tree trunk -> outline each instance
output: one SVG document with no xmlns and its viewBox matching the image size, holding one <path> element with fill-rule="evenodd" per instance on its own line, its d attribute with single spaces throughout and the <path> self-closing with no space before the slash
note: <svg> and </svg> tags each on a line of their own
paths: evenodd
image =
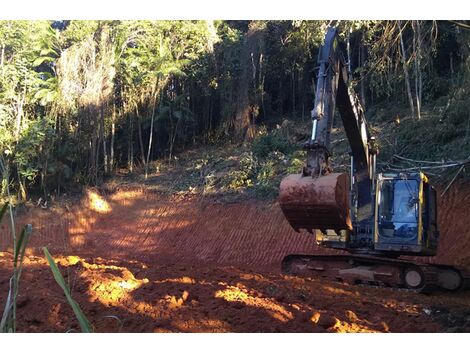
<svg viewBox="0 0 470 352">
<path fill-rule="evenodd" d="M 450 70 L 451 78 L 451 82 L 453 82 L 454 76 L 454 71 L 453 58 L 453 54 L 451 51 L 449 59 Z"/>
<path fill-rule="evenodd" d="M 100 138 L 102 142 L 103 150 L 104 173 L 107 175 L 109 170 L 108 163 L 107 145 L 106 140 L 105 129 L 104 118 L 105 120 L 104 113 L 104 108 L 103 103 L 101 103 L 100 108 Z"/>
<path fill-rule="evenodd" d="M 401 21 L 398 21 L 399 29 L 399 35 L 400 45 L 402 60 L 403 68 L 404 72 L 406 89 L 409 102 L 412 116 L 414 117 L 415 116 L 415 112 L 413 100 L 409 78 L 408 71 L 408 66 L 406 58 L 406 54 L 402 33 L 403 28 L 401 26 Z"/>
<path fill-rule="evenodd" d="M 142 163 L 143 163 L 145 168 L 146 168 L 146 164 L 145 153 L 144 149 L 142 133 L 141 124 L 141 118 L 136 104 L 136 111 L 137 123 L 137 127 L 139 142 Z"/>
<path fill-rule="evenodd" d="M 265 76 L 263 61 L 264 57 L 262 52 L 260 55 L 259 62 L 259 70 L 260 82 L 259 87 L 260 85 L 260 91 L 261 97 L 260 95 L 261 102 L 261 106 L 263 113 L 263 118 L 266 119 L 266 113 L 264 96 Z"/>
<path fill-rule="evenodd" d="M 101 132 L 101 128 L 100 124 L 98 120 L 95 120 L 95 125 L 97 128 L 96 133 L 94 133 L 94 141 L 93 143 L 95 152 L 94 167 L 93 166 L 94 174 L 94 180 L 93 182 L 96 186 L 98 183 L 99 159 L 100 142 L 101 142 L 100 136 Z"/>
<path fill-rule="evenodd" d="M 422 81 L 420 61 L 421 59 L 421 40 L 420 25 L 419 21 L 412 21 L 413 35 L 413 50 L 415 55 L 414 66 L 415 86 L 416 106 L 417 118 L 421 120 L 421 100 L 422 92 L 421 94 L 422 86 Z"/>
<path fill-rule="evenodd" d="M 352 69 L 351 67 L 352 63 L 350 45 L 350 35 L 352 31 L 352 28 L 349 29 L 347 36 L 347 63 L 348 69 L 349 79 L 352 80 Z"/>
<path fill-rule="evenodd" d="M 173 122 L 173 111 L 172 106 L 170 103 L 169 116 L 170 125 L 169 142 L 170 143 L 168 161 L 169 165 L 171 164 L 172 154 L 172 146 L 174 129 Z"/>
<path fill-rule="evenodd" d="M 295 73 L 294 68 L 291 73 L 292 89 L 292 114 L 294 117 L 296 109 L 295 102 Z"/>
<path fill-rule="evenodd" d="M 180 122 L 182 118 L 179 118 L 177 121 L 177 122 L 172 134 L 170 144 L 169 159 L 171 160 L 173 149 L 175 143 L 178 130 L 180 123 Z"/>
<path fill-rule="evenodd" d="M 1 186 L 1 192 L 0 194 L 2 198 L 4 198 L 8 197 L 9 178 L 10 174 L 10 167 L 8 162 L 7 161 L 3 162 L 2 156 L 0 156 L 0 169 L 2 177 Z"/>
<path fill-rule="evenodd" d="M 22 178 L 18 169 L 17 172 L 19 188 L 20 193 L 19 194 L 19 200 L 22 201 L 26 201 L 27 199 L 27 194 L 25 181 L 23 177 Z"/>
<path fill-rule="evenodd" d="M 97 173 L 98 149 L 98 140 L 99 126 L 100 126 L 97 122 L 96 117 L 96 113 L 95 109 L 87 109 L 86 113 L 88 116 L 90 123 L 92 127 L 92 132 L 90 144 L 90 170 L 91 182 L 96 185 L 97 183 Z"/>
<path fill-rule="evenodd" d="M 128 147 L 128 168 L 131 173 L 133 172 L 133 118 L 131 114 L 129 114 L 129 123 L 130 129 L 129 127 Z"/>
<path fill-rule="evenodd" d="M 0 60 L 0 65 L 2 73 L 2 80 L 4 80 L 5 73 L 4 68 L 5 45 L 2 45 Z"/>
<path fill-rule="evenodd" d="M 360 77 L 360 98 L 363 108 L 365 108 L 365 90 L 364 77 L 363 70 L 361 70 Z M 360 67 L 363 67 L 365 63 L 365 48 L 364 44 L 361 43 L 360 46 Z"/>
<path fill-rule="evenodd" d="M 26 91 L 26 85 L 24 85 L 23 91 L 21 96 L 18 97 L 17 108 L 17 116 L 15 132 L 15 138 L 18 142 L 19 135 L 21 131 L 21 125 L 23 112 L 23 108 L 25 99 Z"/>
<path fill-rule="evenodd" d="M 111 172 L 114 171 L 114 152 L 115 132 L 115 126 L 116 112 L 116 108 L 114 103 L 113 108 L 112 118 L 111 125 L 111 133 L 110 152 L 110 157 L 109 161 L 110 169 Z"/>
<path fill-rule="evenodd" d="M 235 116 L 233 122 L 235 129 L 235 134 L 239 140 L 243 139 L 250 138 L 254 135 L 254 120 L 257 115 L 259 110 L 257 98 L 257 90 L 255 77 L 257 76 L 256 64 L 259 60 L 259 56 L 261 51 L 261 44 L 263 39 L 264 31 L 256 21 L 250 21 L 249 28 L 244 38 L 243 47 L 241 54 L 241 58 L 240 62 L 241 70 L 239 77 L 238 94 Z M 253 86 L 253 90 L 249 88 Z"/>
<path fill-rule="evenodd" d="M 147 159 L 145 165 L 145 179 L 147 179 L 148 175 L 148 167 L 150 159 L 150 155 L 152 146 L 153 136 L 154 118 L 155 114 L 157 97 L 158 93 L 157 92 L 157 88 L 156 86 L 153 99 L 153 103 L 151 119 L 149 142 L 147 153 Z"/>
</svg>

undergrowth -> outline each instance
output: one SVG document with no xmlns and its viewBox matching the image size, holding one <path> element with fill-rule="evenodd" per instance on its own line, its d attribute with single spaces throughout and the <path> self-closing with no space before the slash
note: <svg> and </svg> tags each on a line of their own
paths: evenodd
<svg viewBox="0 0 470 352">
<path fill-rule="evenodd" d="M 167 161 L 156 161 L 151 165 L 152 173 L 148 179 L 144 179 L 139 173 L 130 174 L 117 181 L 141 184 L 164 194 L 181 198 L 194 197 L 214 198 L 220 201 L 258 198 L 267 199 L 275 199 L 278 195 L 279 185 L 284 175 L 301 172 L 306 160 L 306 151 L 302 149 L 302 145 L 308 138 L 311 127 L 309 121 L 285 120 L 272 124 L 269 129 L 261 125 L 257 127 L 258 132 L 254 139 L 237 144 L 229 141 L 203 146 L 180 153 L 169 165 Z M 449 106 L 448 99 L 440 99 L 434 106 L 424 109 L 420 120 L 410 117 L 407 107 L 389 104 L 373 106 L 366 113 L 371 134 L 376 137 L 380 150 L 378 157 L 378 172 L 385 171 L 398 167 L 414 166 L 412 162 L 398 165 L 396 156 L 422 161 L 441 162 L 464 160 L 470 157 L 470 102 L 466 99 L 454 100 Z M 330 162 L 336 172 L 349 172 L 350 148 L 340 118 L 335 117 L 331 138 L 331 151 Z M 433 182 L 446 181 L 454 176 L 459 168 L 428 169 L 424 170 Z M 470 177 L 468 172 L 464 167 L 458 177 Z"/>
<path fill-rule="evenodd" d="M 274 129 L 270 130 L 263 126 L 258 127 L 258 132 L 254 139 L 238 144 L 229 143 L 205 146 L 182 153 L 171 164 L 155 161 L 151 166 L 153 172 L 146 181 L 141 175 L 129 175 L 124 178 L 124 182 L 143 183 L 146 187 L 153 188 L 165 194 L 182 197 L 199 196 L 210 198 L 214 197 L 220 200 L 232 200 L 250 198 L 273 199 L 277 197 L 279 185 L 283 177 L 289 173 L 297 173 L 302 170 L 306 152 L 301 149 L 301 143 L 305 137 L 305 131 L 308 127 L 306 122 L 296 126 L 286 121 L 281 125 L 277 125 Z"/>
</svg>

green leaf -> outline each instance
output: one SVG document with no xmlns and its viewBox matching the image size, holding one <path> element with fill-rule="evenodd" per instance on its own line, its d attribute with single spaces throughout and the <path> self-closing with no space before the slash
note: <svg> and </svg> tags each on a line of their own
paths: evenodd
<svg viewBox="0 0 470 352">
<path fill-rule="evenodd" d="M 16 248 L 16 252 L 14 254 L 14 267 L 16 268 L 18 265 L 18 257 L 20 258 L 19 262 L 20 264 L 22 263 L 26 247 L 29 241 L 32 231 L 32 225 L 30 224 L 26 224 L 28 225 L 25 225 L 21 233 L 17 242 Z"/>
<path fill-rule="evenodd" d="M 54 58 L 48 57 L 37 57 L 33 62 L 33 66 L 38 66 L 45 62 L 50 62 L 54 61 Z"/>
<path fill-rule="evenodd" d="M 43 248 L 44 253 L 53 273 L 55 279 L 64 292 L 69 304 L 73 310 L 76 317 L 79 322 L 82 332 L 88 333 L 93 332 L 91 324 L 86 317 L 78 304 L 71 296 L 70 291 L 67 285 L 54 260 L 46 247 Z"/>
<path fill-rule="evenodd" d="M 11 277 L 9 281 L 9 286 L 8 295 L 6 300 L 4 309 L 0 323 L 0 332 L 10 332 L 10 324 L 9 326 L 10 321 L 9 316 L 10 318 L 10 313 L 13 307 L 12 295 L 13 289 L 13 277 Z"/>
<path fill-rule="evenodd" d="M 40 53 L 41 56 L 47 56 L 51 57 L 52 56 L 56 57 L 59 56 L 57 52 L 54 49 L 50 48 L 44 48 L 46 49 L 42 49 Z"/>
</svg>

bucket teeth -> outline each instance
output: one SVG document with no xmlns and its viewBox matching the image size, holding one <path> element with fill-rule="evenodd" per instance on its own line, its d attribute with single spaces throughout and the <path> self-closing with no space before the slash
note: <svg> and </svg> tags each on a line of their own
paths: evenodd
<svg viewBox="0 0 470 352">
<path fill-rule="evenodd" d="M 279 204 L 285 216 L 290 224 L 297 233 L 301 228 L 311 232 L 316 229 L 324 231 L 328 229 L 339 230 L 351 230 L 352 226 L 349 208 L 348 194 L 349 186 L 349 178 L 347 174 L 337 173 L 333 173 L 328 175 L 315 178 L 298 174 L 292 174 L 283 179 L 280 186 Z"/>
</svg>

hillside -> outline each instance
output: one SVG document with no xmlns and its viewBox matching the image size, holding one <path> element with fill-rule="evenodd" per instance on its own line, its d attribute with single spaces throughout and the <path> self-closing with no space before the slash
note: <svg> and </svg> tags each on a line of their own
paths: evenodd
<svg viewBox="0 0 470 352">
<path fill-rule="evenodd" d="M 470 205 L 470 84 L 469 21 L 337 21 L 330 53 L 338 60 L 316 62 L 330 21 L 209 20 L 205 21 L 0 21 L 0 176 L 0 307 L 6 307 L 0 330 L 24 332 L 86 332 L 74 299 L 95 332 L 470 332 L 470 292 L 464 284 L 458 292 L 436 290 L 424 295 L 404 288 L 404 278 L 440 281 L 431 268 L 456 267 L 458 278 L 470 279 L 470 233 L 467 222 Z M 350 146 L 338 112 L 325 113 L 338 95 L 314 102 L 322 77 L 331 77 L 317 97 L 341 80 L 350 81 L 339 88 L 345 98 L 353 89 L 356 114 L 364 107 L 368 130 L 378 143 L 377 171 L 400 173 L 388 187 L 372 192 L 369 176 L 357 181 L 356 198 L 332 187 L 319 190 L 334 200 L 313 210 L 330 220 L 324 209 L 337 206 L 338 199 L 348 202 L 345 213 L 370 214 L 341 235 L 357 254 L 379 257 L 381 265 L 357 265 L 358 256 L 348 262 L 354 274 L 341 266 L 336 277 L 325 278 L 325 267 L 300 264 L 313 275 L 295 276 L 281 271 L 281 261 L 289 254 L 341 254 L 345 252 L 319 246 L 313 234 L 293 231 L 280 207 L 279 184 L 287 174 L 300 173 L 306 162 L 305 142 L 311 139 L 313 104 L 320 123 L 332 117 L 330 149 L 319 147 L 334 172 L 350 172 Z M 437 206 L 432 203 L 432 192 L 427 188 L 412 190 L 402 172 L 424 172 L 436 190 Z M 420 246 L 431 250 L 439 232 L 437 255 L 402 258 Z M 398 285 L 388 285 L 375 278 L 397 276 Z M 297 208 L 299 216 L 316 217 L 303 206 Z M 378 240 L 396 245 L 395 249 L 379 249 Z M 425 269 L 413 272 L 403 258 Z M 397 217 L 404 210 L 413 216 L 411 220 Z M 372 155 L 373 140 L 368 138 L 367 154 Z M 392 272 L 385 262 L 400 262 Z M 332 75 L 337 67 L 344 69 L 341 77 Z M 303 188 L 296 199 L 308 198 Z M 367 175 L 368 158 L 364 157 L 363 169 Z M 328 222 L 335 231 L 345 229 Z M 358 206 L 360 197 L 370 202 Z M 326 127 L 316 135 L 324 138 Z M 47 259 L 46 246 L 53 258 Z"/>
</svg>

